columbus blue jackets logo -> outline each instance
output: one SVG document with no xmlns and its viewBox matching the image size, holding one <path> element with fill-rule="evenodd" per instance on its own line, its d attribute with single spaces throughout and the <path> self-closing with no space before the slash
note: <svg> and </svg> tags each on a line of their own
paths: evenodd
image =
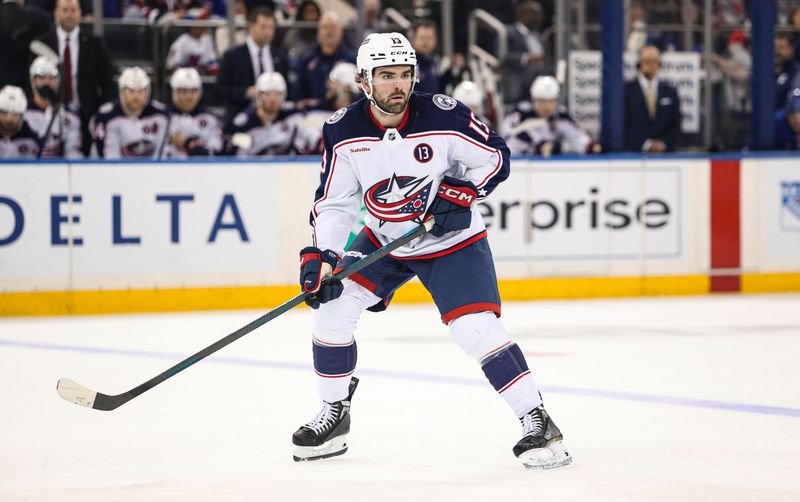
<svg viewBox="0 0 800 502">
<path fill-rule="evenodd" d="M 428 182 L 428 177 L 416 178 L 409 176 L 398 176 L 394 173 L 390 179 L 385 179 L 375 184 L 366 191 L 364 198 L 367 210 L 380 221 L 379 226 L 387 222 L 401 222 L 413 220 L 421 223 L 426 208 L 432 185 L 432 180 Z"/>
<path fill-rule="evenodd" d="M 326 121 L 326 123 L 330 124 L 334 124 L 341 120 L 347 112 L 347 108 L 343 107 L 338 110 L 331 115 Z"/>
<path fill-rule="evenodd" d="M 138 140 L 140 141 L 132 142 L 122 147 L 122 155 L 125 157 L 152 157 L 154 154 L 157 146 L 152 142 L 148 140 Z"/>
<path fill-rule="evenodd" d="M 449 96 L 442 94 L 437 94 L 433 96 L 432 100 L 436 106 L 443 110 L 451 110 L 455 108 L 458 102 L 453 98 Z"/>
<path fill-rule="evenodd" d="M 781 226 L 785 229 L 789 230 L 800 231 L 800 182 L 781 182 L 782 198 L 781 221 Z"/>
</svg>

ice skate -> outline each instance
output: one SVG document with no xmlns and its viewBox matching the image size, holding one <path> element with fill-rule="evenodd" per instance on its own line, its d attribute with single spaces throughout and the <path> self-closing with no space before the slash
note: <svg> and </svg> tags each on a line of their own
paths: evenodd
<svg viewBox="0 0 800 502">
<path fill-rule="evenodd" d="M 350 428 L 350 408 L 351 400 L 358 383 L 358 379 L 354 377 L 350 380 L 349 393 L 346 399 L 332 403 L 323 402 L 323 408 L 312 421 L 302 426 L 293 434 L 292 441 L 294 445 L 294 452 L 293 459 L 298 462 L 324 459 L 344 454 L 348 450 L 347 438 Z"/>
<path fill-rule="evenodd" d="M 529 469 L 549 469 L 567 465 L 572 462 L 572 458 L 563 445 L 563 436 L 544 408 L 539 406 L 520 418 L 523 429 L 523 437 L 513 448 L 514 455 L 520 459 L 525 467 Z"/>
</svg>

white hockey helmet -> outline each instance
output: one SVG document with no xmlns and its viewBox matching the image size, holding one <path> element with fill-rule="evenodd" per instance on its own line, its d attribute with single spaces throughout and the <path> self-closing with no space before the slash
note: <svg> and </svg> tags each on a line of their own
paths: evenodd
<svg viewBox="0 0 800 502">
<path fill-rule="evenodd" d="M 558 99 L 560 88 L 558 81 L 553 76 L 540 76 L 535 79 L 530 88 L 531 97 L 535 100 L 537 99 L 542 100 L 554 100 Z"/>
<path fill-rule="evenodd" d="M 120 75 L 118 83 L 120 92 L 126 88 L 137 90 L 145 89 L 149 91 L 151 82 L 149 77 L 145 71 L 140 67 L 136 66 L 134 67 L 125 68 Z"/>
<path fill-rule="evenodd" d="M 187 67 L 188 68 L 178 68 L 172 75 L 170 79 L 170 86 L 173 91 L 180 89 L 193 89 L 202 90 L 202 83 L 200 75 L 196 69 Z"/>
<path fill-rule="evenodd" d="M 0 111 L 9 113 L 22 114 L 27 110 L 27 100 L 23 91 L 20 87 L 7 85 L 0 90 Z"/>
<path fill-rule="evenodd" d="M 483 112 L 484 104 L 484 91 L 474 82 L 465 80 L 461 82 L 454 88 L 452 97 L 460 101 L 479 114 Z"/>
<path fill-rule="evenodd" d="M 48 76 L 58 78 L 59 76 L 58 66 L 45 56 L 38 56 L 32 63 L 29 70 L 29 74 L 32 81 L 35 76 Z"/>
<path fill-rule="evenodd" d="M 411 92 L 418 81 L 419 74 L 416 53 L 408 39 L 400 33 L 396 32 L 389 33 L 374 33 L 367 36 L 359 47 L 357 57 L 357 69 L 361 78 L 366 78 L 371 90 L 368 94 L 365 90 L 366 98 L 384 114 L 392 115 L 378 106 L 372 96 L 373 72 L 375 68 L 399 65 L 411 65 L 413 69 L 413 79 Z"/>
<path fill-rule="evenodd" d="M 336 82 L 339 88 L 345 88 L 355 94 L 359 94 L 360 90 L 355 78 L 358 71 L 356 65 L 341 60 L 340 62 L 336 63 L 330 72 L 328 77 L 331 81 Z"/>
<path fill-rule="evenodd" d="M 258 77 L 255 86 L 257 93 L 268 92 L 279 92 L 285 96 L 287 92 L 287 85 L 285 79 L 280 73 L 274 72 L 265 72 Z"/>
</svg>

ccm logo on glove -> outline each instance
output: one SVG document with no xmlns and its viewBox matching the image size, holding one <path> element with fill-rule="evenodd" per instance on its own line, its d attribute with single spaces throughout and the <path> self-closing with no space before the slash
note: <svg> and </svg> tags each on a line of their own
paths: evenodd
<svg viewBox="0 0 800 502">
<path fill-rule="evenodd" d="M 468 207 L 476 200 L 477 196 L 476 191 L 469 187 L 456 187 L 442 183 L 439 188 L 438 195 L 454 203 L 464 207 Z"/>
<path fill-rule="evenodd" d="M 477 189 L 472 182 L 451 177 L 445 176 L 440 185 L 436 196 L 430 206 L 428 213 L 434 217 L 435 224 L 429 233 L 439 238 L 446 233 L 465 229 L 470 227 L 471 219 L 471 206 L 477 199 Z"/>
</svg>

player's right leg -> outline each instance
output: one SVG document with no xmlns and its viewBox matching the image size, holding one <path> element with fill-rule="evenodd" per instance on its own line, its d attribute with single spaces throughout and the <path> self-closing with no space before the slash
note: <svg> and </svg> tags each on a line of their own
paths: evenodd
<svg viewBox="0 0 800 502">
<path fill-rule="evenodd" d="M 367 289 L 349 279 L 345 279 L 343 294 L 336 300 L 323 304 L 314 312 L 313 325 L 313 359 L 317 378 L 319 394 L 323 401 L 323 408 L 316 416 L 293 434 L 294 454 L 294 461 L 316 460 L 341 455 L 347 451 L 347 437 L 350 427 L 350 403 L 359 380 L 352 376 L 356 365 L 357 352 L 354 334 L 357 322 L 363 311 L 381 300 Z"/>
</svg>

